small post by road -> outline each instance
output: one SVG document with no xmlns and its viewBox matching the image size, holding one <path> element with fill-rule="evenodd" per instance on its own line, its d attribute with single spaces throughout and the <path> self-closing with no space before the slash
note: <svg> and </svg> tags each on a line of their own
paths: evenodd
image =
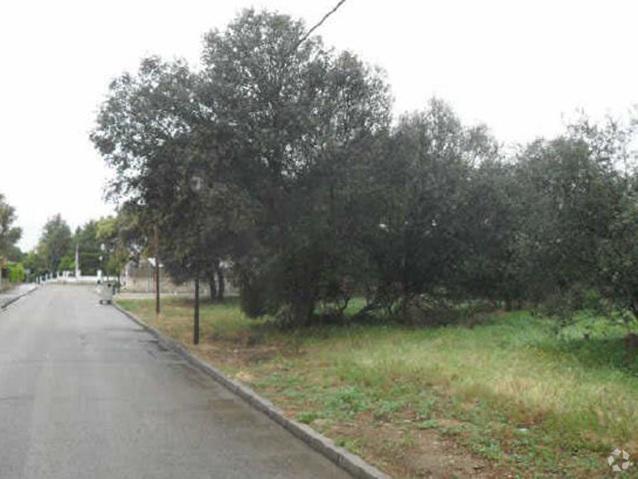
<svg viewBox="0 0 638 479">
<path fill-rule="evenodd" d="M 198 274 L 195 279 L 195 291 L 194 296 L 195 294 L 194 315 L 194 322 L 193 341 L 195 345 L 199 345 L 200 328 L 199 293 L 199 285 L 200 283 Z"/>
<path fill-rule="evenodd" d="M 159 231 L 157 225 L 155 225 L 154 230 L 154 242 L 155 264 L 155 284 L 156 302 L 155 307 L 156 315 L 159 315 L 161 311 L 160 304 L 160 270 L 159 247 Z"/>
</svg>

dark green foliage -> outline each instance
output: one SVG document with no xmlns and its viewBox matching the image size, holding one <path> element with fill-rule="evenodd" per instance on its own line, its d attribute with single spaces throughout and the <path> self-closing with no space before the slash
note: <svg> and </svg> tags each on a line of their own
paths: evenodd
<svg viewBox="0 0 638 479">
<path fill-rule="evenodd" d="M 624 191 L 615 206 L 615 213 L 609 222 L 607 233 L 600 241 L 597 256 L 598 273 L 597 277 L 599 290 L 606 296 L 613 299 L 618 306 L 628 309 L 638 316 L 638 193 L 635 174 L 627 179 Z"/>
<path fill-rule="evenodd" d="M 28 280 L 32 281 L 41 276 L 46 270 L 46 266 L 44 263 L 44 258 L 38 254 L 37 249 L 34 249 L 26 254 L 24 258 L 23 263 L 25 268 L 28 272 Z"/>
<path fill-rule="evenodd" d="M 250 274 L 243 272 L 240 276 L 239 281 L 239 285 L 241 293 L 240 298 L 240 305 L 243 312 L 251 318 L 255 318 L 266 315 L 269 311 L 268 304 L 270 294 L 270 285 L 265 281 L 265 277 L 254 273 Z"/>
<path fill-rule="evenodd" d="M 336 54 L 323 48 L 319 39 L 313 38 L 295 49 L 305 30 L 304 25 L 286 16 L 248 10 L 223 32 L 212 32 L 206 37 L 204 53 L 203 99 L 221 124 L 233 126 L 223 175 L 248 195 L 247 201 L 254 211 L 250 231 L 244 237 L 243 251 L 232 252 L 239 276 L 247 278 L 243 290 L 251 292 L 251 312 L 267 311 L 277 313 L 286 321 L 308 322 L 318 301 L 343 301 L 345 284 L 361 267 L 353 262 L 359 257 L 354 235 L 357 231 L 351 209 L 356 203 L 357 184 L 372 142 L 387 129 L 389 122 L 389 103 L 386 86 L 379 72 L 366 66 L 350 53 Z M 269 294 L 254 294 L 252 283 L 268 284 Z M 255 303 L 260 298 L 267 301 L 262 306 Z"/>
<path fill-rule="evenodd" d="M 15 209 L 7 203 L 6 203 L 4 195 L 0 193 L 0 258 L 5 257 L 16 260 L 15 256 L 19 256 L 19 250 L 16 251 L 16 247 L 15 245 L 21 237 L 22 232 L 20 228 L 13 226 L 16 220 Z"/>
<path fill-rule="evenodd" d="M 536 141 L 523 152 L 517 165 L 517 184 L 520 188 L 520 197 L 524 202 L 516 244 L 518 262 L 523 265 L 521 273 L 525 283 L 528 297 L 536 301 L 548 299 L 562 304 L 560 309 L 571 309 L 569 303 L 578 304 L 579 291 L 595 289 L 615 302 L 620 301 L 631 307 L 632 301 L 631 285 L 632 277 L 631 269 L 634 263 L 631 253 L 632 242 L 625 235 L 631 222 L 625 222 L 635 204 L 631 186 L 634 180 L 629 173 L 621 171 L 633 160 L 627 145 L 631 130 L 621 129 L 614 121 L 602 126 L 593 126 L 585 119 L 570 128 L 566 135 L 551 141 Z"/>
<path fill-rule="evenodd" d="M 473 185 L 474 168 L 478 165 L 496 158 L 497 146 L 482 128 L 469 129 L 463 126 L 448 106 L 439 100 L 433 100 L 427 110 L 402 118 L 390 140 L 391 150 L 383 160 L 383 167 L 377 170 L 377 183 L 384 186 L 384 203 L 378 212 L 376 230 L 369 248 L 380 276 L 376 299 L 384 302 L 411 301 L 423 295 L 434 295 L 443 292 L 453 294 L 460 279 L 464 264 L 471 255 L 472 242 L 479 240 L 474 223 L 487 217 L 493 212 L 486 210 L 477 215 L 470 214 L 468 194 Z"/>
<path fill-rule="evenodd" d="M 74 247 L 79 248 L 79 267 L 82 274 L 92 276 L 96 275 L 98 270 L 103 268 L 104 264 L 100 257 L 104 260 L 106 255 L 101 251 L 101 243 L 97 235 L 98 221 L 89 221 L 82 227 L 77 228 L 73 239 Z M 73 270 L 75 266 L 75 254 L 70 259 L 70 266 L 62 269 Z"/>
<path fill-rule="evenodd" d="M 65 257 L 69 258 L 73 258 L 74 250 L 73 240 L 71 231 L 68 225 L 61 215 L 57 214 L 49 219 L 44 226 L 37 248 L 37 253 L 42 259 L 44 270 L 51 273 L 56 274 L 62 270 L 60 267 Z M 70 265 L 62 265 L 67 267 Z"/>
<path fill-rule="evenodd" d="M 19 262 L 23 261 L 26 255 L 16 244 L 14 244 L 8 247 L 6 254 L 6 258 L 10 261 L 15 262 Z"/>
<path fill-rule="evenodd" d="M 598 126 L 582 118 L 554 140 L 540 139 L 507 156 L 485 126 L 465 126 L 447 104 L 434 98 L 424 110 L 402 116 L 394 127 L 391 122 L 391 98 L 383 74 L 349 53 L 326 49 L 318 36 L 299 43 L 307 27 L 286 15 L 245 10 L 224 31 L 212 31 L 205 38 L 201 69 L 192 71 L 184 61 L 165 62 L 154 56 L 143 61 L 136 75 L 125 74 L 112 83 L 91 139 L 116 173 L 108 193 L 135 217 L 136 252 L 156 253 L 149 240 L 157 229 L 161 261 L 177 282 L 200 278 L 217 291 L 222 263 L 230 265 L 241 292 L 241 307 L 251 316 L 276 315 L 284 321 L 306 325 L 320 314 L 339 318 L 353 295 L 365 295 L 369 303 L 362 314 L 380 307 L 411 322 L 446 321 L 442 309 L 451 304 L 513 306 L 525 303 L 546 303 L 562 317 L 581 305 L 589 292 L 599 295 L 601 304 L 638 311 L 638 250 L 634 240 L 638 231 L 638 188 L 629 147 L 633 131 L 613 121 Z"/>
</svg>

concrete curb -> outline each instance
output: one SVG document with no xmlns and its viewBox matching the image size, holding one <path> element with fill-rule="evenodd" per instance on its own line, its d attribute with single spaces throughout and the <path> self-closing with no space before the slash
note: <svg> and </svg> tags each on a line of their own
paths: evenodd
<svg viewBox="0 0 638 479">
<path fill-rule="evenodd" d="M 32 293 L 38 289 L 38 286 L 34 286 L 33 288 L 28 291 L 10 299 L 9 301 L 0 305 L 0 311 L 2 311 L 6 310 L 9 306 L 17 301 L 23 297 L 28 295 Z"/>
<path fill-rule="evenodd" d="M 112 303 L 116 309 L 156 337 L 161 345 L 176 352 L 189 363 L 206 373 L 219 383 L 244 400 L 254 408 L 265 414 L 305 443 L 329 459 L 357 479 L 390 479 L 390 477 L 359 457 L 334 444 L 332 440 L 318 433 L 308 426 L 287 418 L 281 410 L 246 386 L 229 378 L 216 368 L 196 357 L 180 343 L 166 336 L 117 304 Z"/>
</svg>

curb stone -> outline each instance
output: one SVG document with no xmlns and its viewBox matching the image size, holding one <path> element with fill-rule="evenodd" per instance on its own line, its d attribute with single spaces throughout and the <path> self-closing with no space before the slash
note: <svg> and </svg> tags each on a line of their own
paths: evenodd
<svg viewBox="0 0 638 479">
<path fill-rule="evenodd" d="M 17 296 L 13 297 L 8 301 L 7 302 L 0 305 L 0 312 L 6 310 L 9 306 L 17 301 L 23 297 L 28 295 L 40 288 L 36 286 L 31 289 Z"/>
<path fill-rule="evenodd" d="M 215 367 L 196 357 L 180 343 L 166 336 L 153 327 L 145 323 L 135 315 L 127 311 L 116 303 L 112 303 L 113 307 L 153 335 L 161 345 L 176 352 L 190 364 L 206 373 L 223 386 L 245 401 L 254 408 L 263 413 L 315 450 L 358 479 L 391 479 L 390 477 L 365 461 L 358 456 L 349 452 L 342 448 L 335 445 L 333 441 L 315 431 L 307 425 L 296 422 L 286 417 L 282 410 L 273 405 L 270 401 L 261 397 L 248 387 L 228 377 Z"/>
</svg>

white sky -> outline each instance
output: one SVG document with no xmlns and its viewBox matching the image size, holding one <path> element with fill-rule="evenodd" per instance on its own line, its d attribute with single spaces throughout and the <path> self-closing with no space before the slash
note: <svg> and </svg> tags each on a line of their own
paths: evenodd
<svg viewBox="0 0 638 479">
<path fill-rule="evenodd" d="M 429 97 L 436 95 L 450 102 L 466 122 L 485 121 L 500 140 L 515 143 L 558 132 L 563 124 L 562 115 L 581 107 L 594 116 L 608 112 L 625 114 L 638 100 L 638 64 L 636 60 L 638 1 L 496 0 L 350 0 L 319 30 L 327 44 L 354 52 L 386 69 L 399 112 L 424 106 Z M 222 27 L 244 6 L 266 7 L 302 17 L 313 25 L 337 0 L 178 0 L 77 0 L 4 1 L 0 5 L 0 190 L 17 209 L 20 226 L 24 227 L 23 249 L 34 247 L 45 219 L 59 211 L 72 227 L 113 211 L 101 198 L 107 171 L 87 138 L 110 79 L 126 70 L 135 70 L 141 57 L 156 53 L 166 57 L 183 56 L 193 63 L 198 60 L 202 34 L 214 27 Z"/>
</svg>

